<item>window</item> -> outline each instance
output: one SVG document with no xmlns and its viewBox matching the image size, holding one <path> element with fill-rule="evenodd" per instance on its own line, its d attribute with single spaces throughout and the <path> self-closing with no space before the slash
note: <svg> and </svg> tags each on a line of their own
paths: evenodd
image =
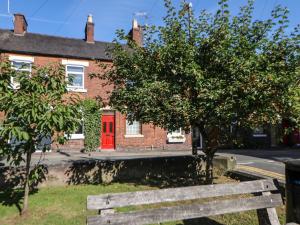
<svg viewBox="0 0 300 225">
<path fill-rule="evenodd" d="M 68 81 L 69 82 L 68 87 L 72 89 L 84 89 L 84 67 L 82 66 L 67 65 L 66 68 L 66 74 Z"/>
<path fill-rule="evenodd" d="M 28 74 L 28 76 L 30 76 L 32 68 L 32 66 L 31 62 L 25 61 L 23 61 L 15 60 L 11 62 L 12 64 L 12 68 L 17 71 L 23 72 L 24 74 Z M 20 84 L 16 77 L 11 77 L 11 83 L 13 88 L 16 89 L 20 88 Z"/>
<path fill-rule="evenodd" d="M 172 131 L 168 131 L 167 138 L 169 143 L 184 143 L 186 140 L 185 136 L 182 132 L 182 130 L 180 127 L 179 129 Z"/>
<path fill-rule="evenodd" d="M 75 132 L 76 133 L 74 133 L 70 135 L 70 139 L 84 139 L 84 127 L 83 123 L 81 123 L 78 128 Z"/>
<path fill-rule="evenodd" d="M 253 137 L 266 137 L 267 135 L 264 130 L 264 127 L 263 126 L 259 126 L 255 128 L 254 127 L 253 133 Z"/>
<path fill-rule="evenodd" d="M 133 121 L 131 124 L 127 119 L 126 122 L 126 135 L 130 136 L 141 135 L 141 125 L 139 121 Z"/>
</svg>

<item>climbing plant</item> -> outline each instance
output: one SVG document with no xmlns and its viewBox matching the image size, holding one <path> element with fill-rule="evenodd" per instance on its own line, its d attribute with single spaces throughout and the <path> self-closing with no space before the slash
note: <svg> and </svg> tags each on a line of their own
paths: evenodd
<svg viewBox="0 0 300 225">
<path fill-rule="evenodd" d="M 82 101 L 83 120 L 84 132 L 85 139 L 84 140 L 84 149 L 86 152 L 95 151 L 100 145 L 101 120 L 101 104 L 97 101 L 93 99 L 86 99 Z"/>
</svg>

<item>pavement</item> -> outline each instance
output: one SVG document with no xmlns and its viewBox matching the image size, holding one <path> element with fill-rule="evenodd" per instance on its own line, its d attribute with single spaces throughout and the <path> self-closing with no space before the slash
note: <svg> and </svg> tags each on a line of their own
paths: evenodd
<svg viewBox="0 0 300 225">
<path fill-rule="evenodd" d="M 116 160 L 125 159 L 148 158 L 161 157 L 180 156 L 184 156 L 191 155 L 191 150 L 179 151 L 180 150 L 172 151 L 167 150 L 159 151 L 144 151 L 146 150 L 140 151 L 114 151 L 109 150 L 105 151 L 86 153 L 66 151 L 60 152 L 48 152 L 44 153 L 40 152 L 35 152 L 32 156 L 32 164 L 41 163 L 41 164 L 54 165 L 67 163 L 76 161 L 91 160 Z M 0 166 L 8 165 L 5 159 L 0 162 Z M 20 164 L 24 166 L 24 163 Z"/>
<path fill-rule="evenodd" d="M 294 148 L 288 148 L 286 149 L 254 149 L 246 150 L 242 149 L 238 150 L 219 150 L 218 154 L 226 156 L 231 156 L 236 157 L 237 162 L 237 166 L 236 170 L 247 173 L 251 175 L 260 175 L 263 177 L 275 178 L 281 181 L 285 182 L 285 162 L 289 160 L 300 159 L 300 149 Z"/>
</svg>

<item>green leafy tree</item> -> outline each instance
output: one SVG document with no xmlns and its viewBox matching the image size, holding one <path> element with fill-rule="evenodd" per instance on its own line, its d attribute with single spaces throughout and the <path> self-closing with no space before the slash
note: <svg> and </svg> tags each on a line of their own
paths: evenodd
<svg viewBox="0 0 300 225">
<path fill-rule="evenodd" d="M 4 120 L 0 128 L 0 153 L 7 158 L 8 162 L 14 165 L 20 165 L 21 161 L 25 163 L 24 196 L 22 214 L 26 212 L 28 208 L 28 197 L 30 189 L 31 178 L 35 173 L 31 168 L 31 157 L 43 139 L 52 136 L 52 140 L 62 144 L 67 140 L 66 134 L 72 133 L 78 126 L 80 120 L 79 115 L 81 115 L 78 111 L 78 98 L 67 94 L 65 74 L 64 68 L 56 66 L 33 68 L 32 74 L 13 69 L 11 63 L 6 58 L 1 58 L 0 65 L 0 111 L 4 112 L 5 116 Z M 14 89 L 12 85 L 11 77 L 19 83 L 19 89 Z M 41 150 L 46 151 L 48 147 L 44 146 Z"/>
<path fill-rule="evenodd" d="M 299 77 L 296 73 L 296 69 L 299 65 L 299 29 L 295 28 L 291 33 L 287 34 L 288 22 L 288 9 L 278 6 L 271 12 L 270 19 L 253 21 L 253 1 L 249 0 L 247 5 L 241 7 L 239 14 L 235 16 L 230 15 L 227 0 L 220 0 L 219 9 L 213 14 L 203 10 L 197 18 L 189 5 L 183 3 L 178 10 L 173 6 L 170 0 L 164 0 L 167 13 L 163 20 L 165 25 L 145 27 L 144 40 L 144 45 L 140 46 L 130 39 L 123 30 L 117 31 L 116 45 L 108 51 L 113 57 L 113 66 L 103 65 L 105 72 L 99 76 L 115 87 L 111 95 L 110 102 L 111 106 L 127 115 L 130 120 L 139 120 L 145 123 L 152 123 L 165 129 L 174 130 L 181 127 L 188 131 L 193 127 L 198 127 L 204 139 L 204 146 L 203 151 L 206 156 L 206 178 L 209 183 L 213 180 L 212 160 L 217 150 L 234 137 L 237 132 L 230 132 L 230 125 L 236 128 L 249 128 L 266 123 L 279 123 L 283 117 L 291 116 L 291 107 L 293 103 L 290 90 L 294 90 L 299 84 Z M 193 144 L 194 154 L 196 152 Z M 127 42 L 127 47 L 123 46 Z"/>
<path fill-rule="evenodd" d="M 290 95 L 291 97 L 290 102 L 291 108 L 287 117 L 288 119 L 289 117 L 290 122 L 295 125 L 295 126 L 290 129 L 290 133 L 295 127 L 299 130 L 300 122 L 300 84 L 298 79 L 296 84 L 295 87 L 290 88 Z M 297 76 L 300 77 L 300 67 L 298 67 L 297 74 L 298 72 Z"/>
</svg>

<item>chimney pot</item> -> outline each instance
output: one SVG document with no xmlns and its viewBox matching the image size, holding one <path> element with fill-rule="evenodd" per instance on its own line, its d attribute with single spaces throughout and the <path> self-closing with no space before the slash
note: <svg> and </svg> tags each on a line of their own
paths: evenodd
<svg viewBox="0 0 300 225">
<path fill-rule="evenodd" d="M 18 14 L 14 14 L 14 34 L 16 35 L 20 35 L 24 36 L 27 31 L 27 26 L 28 26 L 25 16 L 22 14 L 16 13 Z"/>
<path fill-rule="evenodd" d="M 92 43 L 96 42 L 94 40 L 94 27 L 93 18 L 91 14 L 88 15 L 86 26 L 85 29 L 85 41 L 88 43 Z"/>
<path fill-rule="evenodd" d="M 136 19 L 134 19 L 132 23 L 132 29 L 130 33 L 131 35 L 132 40 L 136 42 L 139 46 L 142 46 L 143 44 L 143 33 L 142 28 L 138 23 Z"/>
<path fill-rule="evenodd" d="M 134 29 L 138 29 L 138 23 L 136 19 L 133 19 L 132 29 L 133 28 Z"/>
<path fill-rule="evenodd" d="M 89 23 L 93 23 L 93 19 L 92 14 L 89 14 L 88 16 L 88 20 L 87 20 Z"/>
</svg>

